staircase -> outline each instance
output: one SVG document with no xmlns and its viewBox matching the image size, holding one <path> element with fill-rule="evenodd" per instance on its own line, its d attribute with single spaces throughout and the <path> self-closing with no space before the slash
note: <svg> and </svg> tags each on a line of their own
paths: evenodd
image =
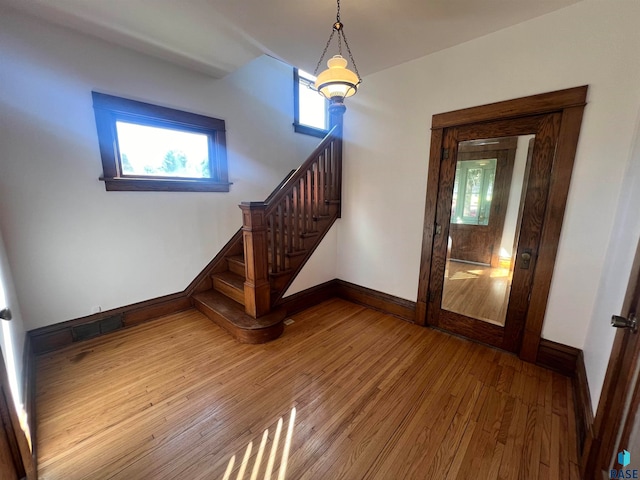
<svg viewBox="0 0 640 480">
<path fill-rule="evenodd" d="M 338 121 L 321 143 L 301 166 L 289 174 L 264 202 L 245 202 L 241 203 L 243 225 L 194 282 L 191 297 L 192 305 L 242 343 L 264 343 L 279 337 L 284 329 L 285 310 L 278 306 L 285 292 L 340 214 L 342 158 L 342 121 Z"/>
</svg>

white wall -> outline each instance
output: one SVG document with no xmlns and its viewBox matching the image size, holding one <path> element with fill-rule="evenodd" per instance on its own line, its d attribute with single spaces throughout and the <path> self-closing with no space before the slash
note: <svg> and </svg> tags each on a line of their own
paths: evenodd
<svg viewBox="0 0 640 480">
<path fill-rule="evenodd" d="M 3 11 L 0 19 L 0 222 L 26 328 L 33 328 L 89 314 L 94 305 L 107 309 L 182 290 L 240 226 L 238 202 L 264 198 L 286 173 L 301 162 L 317 143 L 317 139 L 291 133 L 291 75 L 288 67 L 264 56 L 220 81 L 11 12 Z M 600 390 L 613 333 L 607 325 L 609 315 L 620 308 L 632 255 L 639 234 L 640 146 L 631 154 L 640 103 L 640 62 L 636 62 L 640 41 L 640 3 L 635 0 L 585 0 L 573 6 L 365 78 L 358 95 L 350 100 L 345 118 L 345 164 L 343 194 L 343 219 L 335 225 L 287 294 L 335 277 L 416 301 L 432 114 L 586 84 L 590 89 L 543 333 L 543 337 L 584 349 L 594 403 Z M 91 89 L 219 117 L 226 120 L 232 190 L 229 194 L 106 192 L 98 179 L 101 169 L 90 96 Z"/>
<path fill-rule="evenodd" d="M 514 160 L 514 164 L 508 202 L 500 248 L 500 258 L 508 257 L 512 259 L 513 253 L 514 242 L 520 207 L 522 190 L 527 162 L 529 143 L 530 139 L 534 138 L 534 135 L 520 135 L 518 139 L 516 154 Z"/>
<path fill-rule="evenodd" d="M 336 278 L 337 240 L 337 232 L 340 219 L 327 233 L 299 274 L 296 277 L 284 296 L 286 297 L 325 282 Z"/>
<path fill-rule="evenodd" d="M 319 139 L 293 133 L 292 68 L 271 58 L 261 57 L 220 81 L 149 57 L 6 10 L 0 17 L 0 222 L 27 330 L 90 314 L 93 306 L 109 309 L 183 290 L 241 225 L 239 202 L 264 199 L 291 169 L 297 167 L 317 145 Z M 91 90 L 132 98 L 221 118 L 226 121 L 229 170 L 231 193 L 107 192 L 98 178 L 102 172 L 91 100 Z"/>
<path fill-rule="evenodd" d="M 630 271 L 640 236 L 640 113 L 639 112 L 636 127 L 635 145 L 625 173 L 613 230 L 610 238 L 602 274 L 584 346 L 585 365 L 589 374 L 589 383 L 594 410 L 597 406 L 616 330 L 610 326 L 610 316 L 620 314 L 629 279 Z"/>
<path fill-rule="evenodd" d="M 338 277 L 351 282 L 416 301 L 428 163 L 431 118 L 433 114 L 586 84 L 590 85 L 566 213 L 542 337 L 580 348 L 584 347 L 589 323 L 602 299 L 596 303 L 623 178 L 630 154 L 640 99 L 640 63 L 636 60 L 640 45 L 640 3 L 636 0 L 585 0 L 577 4 L 484 37 L 366 77 L 357 96 L 350 102 L 345 157 L 343 219 L 338 231 Z M 599 381 L 594 360 L 589 363 L 589 379 L 594 389 Z M 608 357 L 610 341 L 603 339 L 600 346 Z"/>
<path fill-rule="evenodd" d="M 23 390 L 22 392 L 23 355 L 25 336 L 25 330 L 20 307 L 15 290 L 11 271 L 5 249 L 2 233 L 0 230 L 0 310 L 6 308 L 11 310 L 12 317 L 10 321 L 0 319 L 0 346 L 9 381 L 12 396 L 17 412 L 23 412 Z"/>
</svg>

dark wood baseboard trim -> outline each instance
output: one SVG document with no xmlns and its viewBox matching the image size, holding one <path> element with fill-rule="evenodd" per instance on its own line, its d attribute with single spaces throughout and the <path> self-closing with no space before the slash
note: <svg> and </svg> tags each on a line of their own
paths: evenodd
<svg viewBox="0 0 640 480">
<path fill-rule="evenodd" d="M 117 319 L 120 327 L 110 329 L 92 336 L 92 338 L 123 328 L 128 327 L 166 315 L 186 310 L 192 307 L 191 299 L 182 292 L 170 295 L 164 296 L 87 316 L 35 329 L 28 332 L 29 342 L 33 355 L 37 355 L 62 348 L 78 340 L 74 339 L 73 328 L 81 326 L 89 326 L 108 319 Z"/>
<path fill-rule="evenodd" d="M 73 320 L 44 327 L 27 332 L 31 355 L 37 355 L 62 348 L 74 341 L 72 329 L 80 325 L 86 325 L 116 316 L 122 316 L 122 329 L 166 315 L 186 310 L 193 307 L 192 301 L 185 291 L 118 308 Z M 416 302 L 408 300 L 338 279 L 334 279 L 279 300 L 277 305 L 284 308 L 289 316 L 329 299 L 337 297 L 395 316 L 411 323 L 415 323 L 416 313 Z M 550 369 L 572 378 L 576 376 L 578 360 L 582 350 L 541 338 L 536 363 L 540 366 Z M 583 375 L 586 383 L 586 374 Z"/>
<path fill-rule="evenodd" d="M 539 344 L 536 363 L 538 365 L 560 373 L 570 378 L 574 378 L 576 373 L 578 358 L 582 351 L 579 349 L 562 344 L 545 339 L 541 339 Z"/>
<path fill-rule="evenodd" d="M 592 436 L 592 430 L 594 422 L 593 412 L 584 359 L 583 351 L 579 349 L 541 338 L 539 345 L 536 364 L 570 377 L 572 381 L 575 415 L 576 419 L 577 451 L 578 458 L 581 458 L 586 444 Z"/>
<path fill-rule="evenodd" d="M 111 318 L 116 319 L 115 323 L 119 324 L 119 328 L 109 328 L 104 334 L 109 333 L 120 328 L 125 328 L 166 315 L 186 310 L 193 307 L 191 296 L 198 291 L 203 291 L 211 288 L 209 276 L 225 261 L 224 257 L 240 243 L 242 236 L 240 229 L 212 260 L 187 287 L 184 291 L 117 308 L 91 315 L 39 328 L 27 332 L 33 353 L 37 355 L 62 348 L 74 342 L 73 328 L 83 325 L 89 326 L 93 324 Z M 93 335 L 92 339 L 100 335 Z"/>
<path fill-rule="evenodd" d="M 107 311 L 81 318 L 29 331 L 25 340 L 24 375 L 25 407 L 31 420 L 34 461 L 36 457 L 35 402 L 35 355 L 62 348 L 74 341 L 72 331 L 73 327 L 92 323 L 118 315 L 122 315 L 122 329 L 166 315 L 192 308 L 192 300 L 183 292 Z M 325 301 L 336 297 L 395 316 L 411 323 L 415 323 L 417 303 L 339 279 L 334 279 L 283 298 L 277 304 L 285 310 L 287 317 Z M 572 378 L 577 432 L 579 455 L 591 430 L 594 422 L 583 354 L 579 349 L 541 338 L 539 345 L 536 364 Z"/>
<path fill-rule="evenodd" d="M 276 305 L 284 308 L 288 317 L 289 316 L 337 296 L 337 279 L 333 279 L 283 298 Z"/>
<path fill-rule="evenodd" d="M 584 448 L 585 442 L 588 436 L 593 433 L 592 430 L 594 423 L 593 408 L 591 400 L 583 352 L 580 351 L 577 359 L 575 376 L 573 378 L 573 387 L 574 401 L 576 413 L 576 421 L 578 445 L 578 458 L 580 458 Z"/>
<path fill-rule="evenodd" d="M 192 308 L 193 304 L 187 293 L 189 288 L 185 292 L 173 294 L 83 317 L 43 327 L 27 332 L 31 355 L 37 355 L 63 348 L 74 342 L 73 328 L 79 326 L 88 325 L 118 316 L 122 318 L 122 329 L 166 315 Z M 277 306 L 285 308 L 287 315 L 292 315 L 312 306 L 335 297 L 339 297 L 364 306 L 390 314 L 413 323 L 415 316 L 415 303 L 401 298 L 338 279 L 334 279 L 284 298 L 279 301 Z M 109 330 L 106 334 L 115 330 Z"/>
<path fill-rule="evenodd" d="M 416 303 L 405 299 L 364 287 L 342 280 L 336 279 L 337 296 L 346 300 L 395 316 L 411 323 L 415 323 L 416 309 Z"/>
</svg>

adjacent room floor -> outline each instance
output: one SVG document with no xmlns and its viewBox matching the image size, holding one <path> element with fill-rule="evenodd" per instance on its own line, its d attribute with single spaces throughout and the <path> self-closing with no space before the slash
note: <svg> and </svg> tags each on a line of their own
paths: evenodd
<svg viewBox="0 0 640 480">
<path fill-rule="evenodd" d="M 264 345 L 241 345 L 198 312 L 190 310 L 38 357 L 37 367 L 37 424 L 40 479 L 235 479 L 239 478 L 304 479 L 541 479 L 578 478 L 574 411 L 570 379 L 521 361 L 517 357 L 434 330 L 415 326 L 393 317 L 336 298 L 297 314 L 280 339 Z"/>
<path fill-rule="evenodd" d="M 495 268 L 487 266 L 456 261 L 448 261 L 444 279 L 442 308 L 460 314 L 497 325 L 504 326 L 506 317 L 513 272 L 507 268 Z"/>
</svg>

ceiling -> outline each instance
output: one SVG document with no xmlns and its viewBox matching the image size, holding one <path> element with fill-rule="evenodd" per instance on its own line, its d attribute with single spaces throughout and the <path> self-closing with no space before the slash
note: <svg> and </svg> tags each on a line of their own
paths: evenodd
<svg viewBox="0 0 640 480">
<path fill-rule="evenodd" d="M 336 0 L 0 0 L 0 4 L 37 16 L 45 20 L 107 40 L 219 78 L 231 72 L 265 52 L 312 73 L 331 31 L 336 13 Z M 581 0 L 341 0 L 341 20 L 360 74 L 364 76 L 470 40 L 567 6 Z"/>
</svg>

